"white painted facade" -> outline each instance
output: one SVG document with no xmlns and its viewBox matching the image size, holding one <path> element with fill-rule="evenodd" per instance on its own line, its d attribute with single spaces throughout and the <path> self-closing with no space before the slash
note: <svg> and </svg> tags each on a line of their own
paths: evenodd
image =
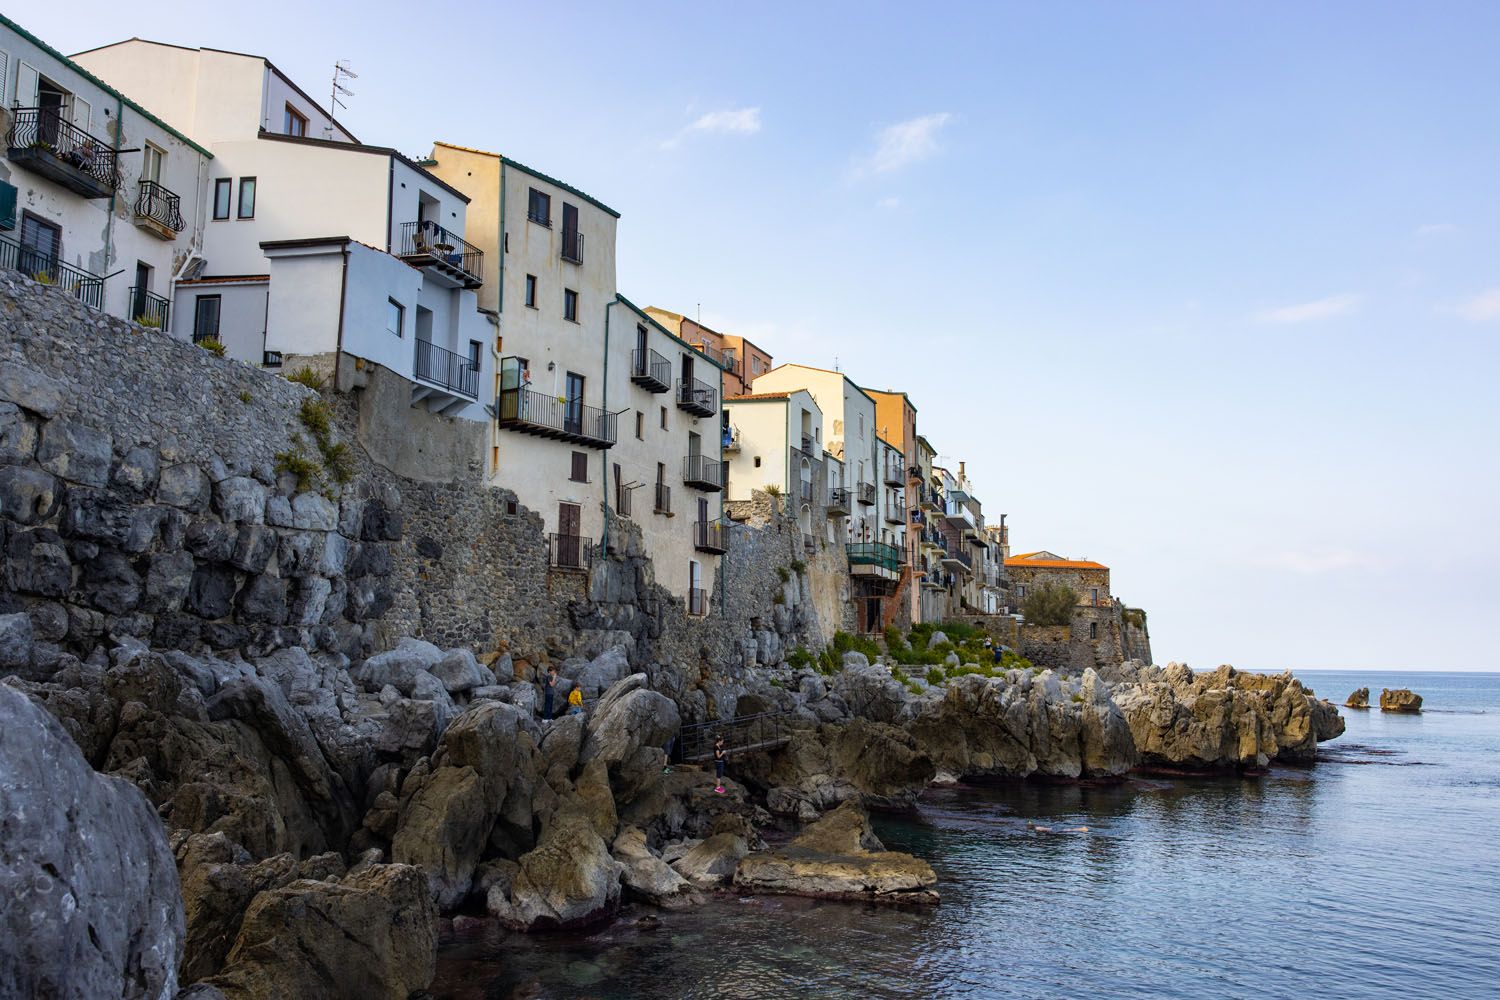
<svg viewBox="0 0 1500 1000">
<path fill-rule="evenodd" d="M 19 269 L 71 291 L 110 314 L 176 328 L 179 322 L 162 307 L 171 301 L 179 268 L 202 239 L 207 212 L 206 193 L 212 157 L 204 147 L 169 126 L 149 104 L 142 106 L 8 19 L 0 16 L 0 122 L 6 136 L 5 157 L 0 163 L 0 182 L 16 187 L 15 225 L 0 234 L 0 266 Z"/>
<path fill-rule="evenodd" d="M 827 472 L 823 465 L 824 415 L 810 391 L 802 388 L 785 392 L 757 393 L 727 399 L 724 404 L 730 424 L 740 430 L 740 448 L 729 457 L 729 500 L 750 501 L 753 492 L 773 488 L 782 494 L 786 508 L 794 512 L 805 540 L 827 540 L 825 487 Z"/>
<path fill-rule="evenodd" d="M 900 449 L 877 436 L 878 459 L 877 468 L 883 471 L 877 476 L 878 504 L 878 533 L 873 539 L 896 547 L 905 553 L 905 530 L 908 518 L 905 499 L 904 471 L 905 467 Z M 903 471 L 903 485 L 892 485 L 885 481 L 885 469 L 899 466 Z"/>
</svg>

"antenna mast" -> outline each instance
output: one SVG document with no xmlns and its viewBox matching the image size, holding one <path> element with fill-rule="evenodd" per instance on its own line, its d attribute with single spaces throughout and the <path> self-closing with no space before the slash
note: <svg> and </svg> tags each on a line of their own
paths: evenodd
<svg viewBox="0 0 1500 1000">
<path fill-rule="evenodd" d="M 329 112 L 331 116 L 339 108 L 347 109 L 347 105 L 339 100 L 339 95 L 354 96 L 354 92 L 343 85 L 346 79 L 357 79 L 358 75 L 349 67 L 347 58 L 336 62 L 332 79 Z"/>
</svg>

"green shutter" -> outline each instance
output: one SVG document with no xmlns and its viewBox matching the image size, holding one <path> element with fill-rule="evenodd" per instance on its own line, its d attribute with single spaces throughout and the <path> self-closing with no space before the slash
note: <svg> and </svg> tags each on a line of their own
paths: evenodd
<svg viewBox="0 0 1500 1000">
<path fill-rule="evenodd" d="M 10 183 L 0 182 L 0 230 L 14 230 L 17 223 L 17 204 L 18 188 Z"/>
</svg>

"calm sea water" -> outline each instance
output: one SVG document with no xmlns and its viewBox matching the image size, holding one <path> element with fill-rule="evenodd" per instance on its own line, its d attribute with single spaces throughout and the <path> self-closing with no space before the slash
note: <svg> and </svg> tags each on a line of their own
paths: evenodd
<svg viewBox="0 0 1500 1000">
<path fill-rule="evenodd" d="M 589 935 L 522 936 L 493 931 L 445 940 L 433 993 L 437 998 L 600 997 L 782 998 L 787 997 L 1356 997 L 1500 997 L 1500 674 L 1300 673 L 1319 693 L 1340 703 L 1357 686 L 1411 687 L 1426 698 L 1424 715 L 1412 717 L 1345 711 L 1348 729 L 1314 770 L 1278 769 L 1259 779 L 1136 780 L 1114 788 L 1012 786 L 934 790 L 916 816 L 876 821 L 886 845 L 930 859 L 940 876 L 941 906 L 921 911 L 771 898 L 722 898 L 689 913 L 663 914 L 654 930 L 634 924 L 648 910 L 631 908 L 613 925 Z M 1038 833 L 1027 826 L 1088 827 L 1087 832 Z"/>
</svg>

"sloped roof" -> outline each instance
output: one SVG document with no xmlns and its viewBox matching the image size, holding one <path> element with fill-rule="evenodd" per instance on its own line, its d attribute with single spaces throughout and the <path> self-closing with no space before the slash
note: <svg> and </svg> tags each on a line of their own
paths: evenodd
<svg viewBox="0 0 1500 1000">
<path fill-rule="evenodd" d="M 1014 555 L 1005 560 L 1005 565 L 1009 567 L 1058 568 L 1108 570 L 1108 566 L 1098 562 L 1086 560 L 1071 560 L 1059 557 L 1054 553 L 1044 550 Z"/>
</svg>

